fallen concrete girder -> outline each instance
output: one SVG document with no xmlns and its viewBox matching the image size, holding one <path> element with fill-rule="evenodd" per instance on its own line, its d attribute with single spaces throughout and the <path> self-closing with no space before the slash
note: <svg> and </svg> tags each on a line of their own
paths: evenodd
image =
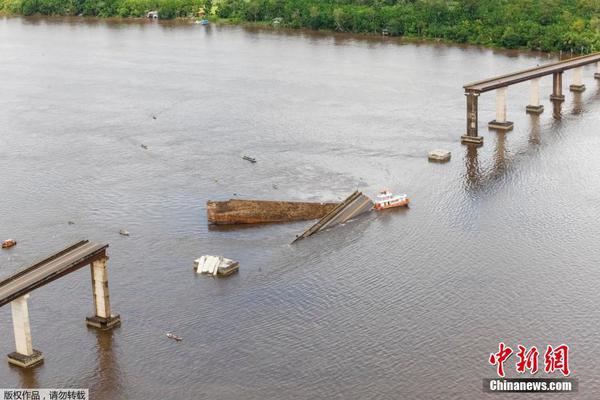
<svg viewBox="0 0 600 400">
<path fill-rule="evenodd" d="M 210 223 L 222 225 L 231 224 L 250 224 L 263 223 L 284 222 L 308 220 L 321 218 L 326 215 L 336 207 L 338 203 L 291 202 L 287 201 L 272 201 L 232 199 L 228 201 L 207 201 L 207 216 Z"/>
<path fill-rule="evenodd" d="M 299 240 L 305 238 L 325 229 L 332 227 L 338 224 L 343 223 L 361 214 L 371 210 L 374 205 L 371 199 L 360 192 L 356 191 L 350 195 L 350 196 L 324 216 L 316 223 L 295 239 L 292 243 L 294 243 Z"/>
</svg>

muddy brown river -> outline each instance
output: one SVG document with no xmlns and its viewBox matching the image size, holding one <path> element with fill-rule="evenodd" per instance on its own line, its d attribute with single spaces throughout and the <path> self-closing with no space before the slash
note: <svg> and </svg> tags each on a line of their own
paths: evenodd
<svg viewBox="0 0 600 400">
<path fill-rule="evenodd" d="M 90 388 L 91 399 L 540 399 L 540 395 L 490 395 L 482 392 L 482 380 L 497 373 L 487 360 L 501 340 L 512 347 L 569 344 L 571 376 L 579 380 L 579 392 L 559 398 L 597 399 L 600 392 L 600 246 L 600 159 L 600 91 L 591 66 L 585 69 L 586 93 L 566 96 L 559 119 L 552 116 L 550 77 L 540 82 L 545 111 L 539 118 L 525 115 L 529 85 L 509 87 L 508 116 L 516 129 L 503 135 L 488 130 L 485 122 L 494 119 L 494 94 L 484 94 L 480 100 L 480 131 L 486 142 L 479 150 L 469 150 L 458 140 L 465 131 L 464 83 L 555 60 L 555 56 L 352 36 L 137 21 L 0 18 L 0 239 L 16 238 L 18 246 L 0 252 L 0 276 L 5 276 L 39 258 L 84 238 L 109 244 L 111 304 L 124 323 L 109 334 L 86 328 L 85 317 L 93 308 L 89 270 L 83 269 L 31 293 L 29 304 L 34 348 L 44 352 L 45 364 L 25 372 L 0 359 L 0 387 Z M 314 201 L 338 201 L 357 189 L 373 197 L 381 187 L 410 194 L 411 209 L 371 213 L 292 245 L 291 241 L 312 222 L 225 229 L 207 226 L 205 201 L 233 198 Z M 223 255 L 240 261 L 240 273 L 225 280 L 194 275 L 193 260 L 204 254 Z M 0 308 L 0 356 L 14 351 L 10 306 Z M 453 151 L 449 164 L 427 163 L 427 152 L 438 147 Z M 164 337 L 169 330 L 185 339 L 179 343 Z M 509 376 L 516 376 L 514 361 L 506 365 Z M 256 165 L 241 159 L 244 154 L 257 158 Z M 121 236 L 118 229 L 128 229 L 130 237 Z"/>
</svg>

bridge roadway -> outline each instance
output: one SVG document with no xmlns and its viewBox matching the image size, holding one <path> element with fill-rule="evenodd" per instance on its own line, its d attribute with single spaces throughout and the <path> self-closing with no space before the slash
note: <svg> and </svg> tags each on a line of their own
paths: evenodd
<svg viewBox="0 0 600 400">
<path fill-rule="evenodd" d="M 0 307 L 5 305 L 18 298 L 65 275 L 81 268 L 93 262 L 106 256 L 107 245 L 96 244 L 83 240 L 31 266 L 19 271 L 0 281 Z"/>
<path fill-rule="evenodd" d="M 464 88 L 466 92 L 477 93 L 482 93 L 544 76 L 563 72 L 566 70 L 580 67 L 598 62 L 600 62 L 600 53 L 593 54 L 574 58 L 528 69 L 467 84 Z"/>
</svg>

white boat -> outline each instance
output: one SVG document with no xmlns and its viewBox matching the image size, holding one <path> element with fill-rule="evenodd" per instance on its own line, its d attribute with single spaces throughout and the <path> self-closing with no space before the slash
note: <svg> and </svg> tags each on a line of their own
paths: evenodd
<svg viewBox="0 0 600 400">
<path fill-rule="evenodd" d="M 406 194 L 395 195 L 388 190 L 383 188 L 377 196 L 375 202 L 375 209 L 380 211 L 386 209 L 390 208 L 408 206 L 410 201 Z"/>
</svg>

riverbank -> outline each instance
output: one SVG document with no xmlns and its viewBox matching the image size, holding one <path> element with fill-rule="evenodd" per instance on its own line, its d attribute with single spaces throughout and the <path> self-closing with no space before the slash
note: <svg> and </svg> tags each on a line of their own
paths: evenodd
<svg viewBox="0 0 600 400">
<path fill-rule="evenodd" d="M 469 44 L 508 49 L 525 49 L 549 52 L 560 52 L 587 53 L 600 51 L 600 18 L 596 16 L 600 11 L 600 5 L 595 3 L 583 4 L 575 0 L 567 0 L 554 3 L 534 1 L 524 4 L 516 0 L 502 2 L 483 0 L 475 3 L 464 0 L 434 3 L 418 0 L 414 2 L 388 2 L 384 5 L 371 1 L 352 1 L 343 4 L 330 0 L 289 0 L 274 2 L 223 0 L 214 1 L 196 0 L 164 0 L 160 1 L 140 0 L 119 0 L 105 1 L 85 0 L 77 2 L 53 0 L 0 0 L 0 14 L 30 15 L 47 15 L 143 18 L 149 10 L 158 10 L 160 19 L 194 18 L 202 7 L 211 15 L 211 20 L 231 24 L 256 24 L 260 26 L 275 26 L 297 29 L 301 28 L 319 31 L 330 31 L 370 35 L 384 35 L 433 40 L 449 43 Z"/>
</svg>

